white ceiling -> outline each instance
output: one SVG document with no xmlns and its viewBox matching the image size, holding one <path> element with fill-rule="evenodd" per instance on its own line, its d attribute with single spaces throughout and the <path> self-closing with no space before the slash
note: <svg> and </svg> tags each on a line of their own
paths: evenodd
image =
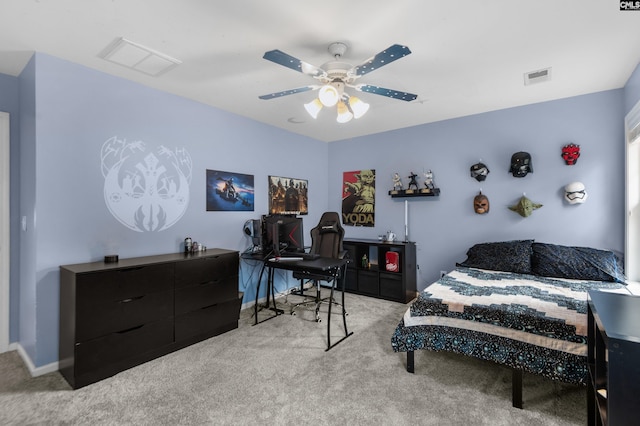
<svg viewBox="0 0 640 426">
<path fill-rule="evenodd" d="M 18 76 L 34 51 L 38 51 L 323 141 L 334 141 L 483 112 L 623 87 L 640 59 L 640 11 L 620 11 L 616 0 L 455 0 L 354 0 L 348 1 L 257 0 L 2 0 L 0 7 L 0 73 Z M 326 48 L 333 41 L 345 42 L 349 48 L 341 60 L 356 65 L 395 43 L 408 46 L 414 53 L 362 77 L 357 83 L 371 84 L 418 94 L 416 101 L 408 102 L 362 92 L 357 95 L 372 106 L 366 116 L 342 125 L 335 122 L 335 112 L 325 108 L 316 121 L 306 114 L 302 104 L 314 99 L 316 92 L 306 92 L 270 100 L 260 100 L 257 96 L 316 83 L 313 78 L 261 58 L 265 51 L 278 49 L 317 67 L 333 59 Z M 180 60 L 182 64 L 156 78 L 104 60 L 98 55 L 120 36 Z M 551 66 L 553 78 L 548 82 L 525 86 L 523 74 Z"/>
</svg>

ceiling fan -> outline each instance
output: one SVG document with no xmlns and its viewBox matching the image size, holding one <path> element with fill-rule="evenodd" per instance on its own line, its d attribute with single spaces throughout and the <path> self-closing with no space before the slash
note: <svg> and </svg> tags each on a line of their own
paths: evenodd
<svg viewBox="0 0 640 426">
<path fill-rule="evenodd" d="M 346 122 L 354 118 L 359 118 L 368 110 L 369 106 L 356 97 L 345 92 L 345 88 L 352 88 L 356 90 L 411 102 L 417 98 L 415 94 L 368 84 L 355 84 L 359 78 L 381 67 L 410 54 L 410 49 L 406 46 L 395 44 L 356 66 L 339 61 L 347 49 L 346 43 L 336 42 L 329 45 L 328 50 L 335 59 L 318 67 L 303 61 L 277 49 L 265 52 L 263 58 L 315 78 L 321 84 L 315 84 L 259 96 L 260 99 L 267 100 L 313 90 L 319 90 L 318 98 L 305 105 L 306 110 L 315 119 L 322 108 L 337 105 L 337 122 Z"/>
</svg>

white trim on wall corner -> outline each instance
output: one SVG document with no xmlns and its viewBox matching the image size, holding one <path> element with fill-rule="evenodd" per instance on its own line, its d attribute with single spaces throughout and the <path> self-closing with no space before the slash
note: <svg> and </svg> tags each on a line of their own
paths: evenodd
<svg viewBox="0 0 640 426">
<path fill-rule="evenodd" d="M 59 370 L 59 362 L 54 362 L 40 367 L 36 367 L 27 353 L 22 346 L 18 343 L 12 343 L 10 346 L 16 350 L 20 356 L 27 367 L 32 377 L 35 377 L 54 372 Z"/>
<path fill-rule="evenodd" d="M 9 222 L 10 210 L 9 206 L 10 198 L 10 131 L 9 127 L 10 123 L 9 114 L 5 112 L 0 112 L 0 168 L 1 172 L 0 179 L 0 225 L 0 338 L 0 353 L 7 351 L 9 345 L 10 289 L 10 226 Z"/>
</svg>

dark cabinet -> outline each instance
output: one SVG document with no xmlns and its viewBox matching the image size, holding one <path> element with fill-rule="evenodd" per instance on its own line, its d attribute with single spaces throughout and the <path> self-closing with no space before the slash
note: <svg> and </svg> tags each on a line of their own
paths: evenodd
<svg viewBox="0 0 640 426">
<path fill-rule="evenodd" d="M 60 321 L 59 370 L 73 388 L 78 388 L 108 377 L 118 372 L 213 336 L 237 328 L 242 295 L 238 290 L 239 253 L 235 251 L 220 249 L 211 249 L 205 252 L 193 254 L 180 253 L 127 259 L 114 263 L 95 262 L 60 266 Z"/>
<path fill-rule="evenodd" d="M 588 388 L 588 425 L 637 425 L 640 417 L 640 296 L 589 290 L 588 315 L 588 352 L 587 356 L 589 373 Z"/>
<path fill-rule="evenodd" d="M 384 242 L 375 240 L 357 239 L 344 239 L 343 245 L 351 260 L 347 268 L 345 287 L 346 291 L 359 294 L 405 303 L 409 302 L 417 296 L 416 249 L 415 242 Z"/>
</svg>

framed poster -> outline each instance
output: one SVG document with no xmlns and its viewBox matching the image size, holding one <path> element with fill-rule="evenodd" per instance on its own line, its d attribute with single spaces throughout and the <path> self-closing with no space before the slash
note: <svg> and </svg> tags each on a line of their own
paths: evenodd
<svg viewBox="0 0 640 426">
<path fill-rule="evenodd" d="M 206 170 L 206 211 L 254 211 L 254 176 L 244 174 L 214 170 Z"/>
<path fill-rule="evenodd" d="M 364 169 L 364 170 L 345 172 L 343 174 L 342 208 L 343 224 L 350 226 L 362 226 L 373 227 L 375 224 L 375 170 L 371 169 Z"/>
<path fill-rule="evenodd" d="M 269 214 L 285 214 L 308 215 L 308 180 L 276 176 L 269 176 Z"/>
</svg>

